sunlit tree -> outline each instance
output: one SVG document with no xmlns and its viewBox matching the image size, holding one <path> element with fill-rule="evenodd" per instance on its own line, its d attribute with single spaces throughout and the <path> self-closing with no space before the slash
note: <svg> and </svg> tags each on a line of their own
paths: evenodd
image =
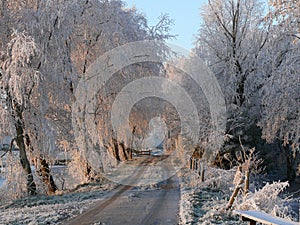
<svg viewBox="0 0 300 225">
<path fill-rule="evenodd" d="M 196 46 L 195 50 L 198 55 L 204 59 L 218 79 L 226 100 L 228 116 L 226 131 L 226 142 L 224 152 L 230 152 L 234 155 L 235 150 L 239 149 L 241 142 L 254 142 L 254 140 L 260 138 L 259 131 L 252 132 L 256 127 L 257 120 L 259 116 L 259 91 L 265 78 L 263 73 L 261 73 L 260 63 L 269 34 L 269 21 L 263 21 L 264 16 L 263 5 L 260 1 L 254 0 L 247 1 L 245 0 L 209 0 L 207 4 L 203 7 L 201 13 L 202 21 L 195 44 Z"/>
<path fill-rule="evenodd" d="M 7 131 L 11 131 L 19 148 L 20 154 L 20 161 L 27 178 L 27 190 L 29 194 L 36 194 L 36 188 L 26 150 L 26 140 L 25 121 L 29 121 L 26 117 L 26 112 L 30 110 L 32 93 L 35 91 L 40 79 L 40 74 L 35 66 L 34 59 L 39 56 L 39 50 L 33 38 L 24 33 L 20 33 L 16 31 L 12 34 L 11 41 L 8 43 L 6 55 L 2 56 L 6 59 L 1 64 L 2 71 L 1 76 L 1 93 L 2 103 L 0 107 L 0 112 L 2 123 L 1 132 L 4 132 L 4 129 L 15 128 L 12 130 L 5 130 Z"/>
<path fill-rule="evenodd" d="M 82 150 L 82 146 L 76 146 L 71 122 L 72 103 L 76 100 L 74 96 L 78 80 L 85 76 L 87 69 L 92 62 L 105 52 L 123 44 L 139 40 L 150 39 L 162 40 L 171 37 L 168 27 L 171 23 L 167 16 L 163 16 L 157 26 L 149 27 L 144 16 L 134 9 L 126 9 L 122 1 L 99 1 L 95 0 L 85 1 L 72 1 L 28 0 L 24 1 L 18 0 L 7 1 L 3 0 L 1 4 L 1 39 L 0 43 L 1 49 L 1 98 L 5 100 L 2 116 L 6 115 L 8 124 L 14 124 L 14 104 L 21 104 L 21 129 L 22 136 L 16 134 L 15 130 L 7 129 L 13 126 L 2 126 L 1 132 L 9 134 L 13 137 L 22 137 L 24 144 L 19 142 L 18 146 L 23 153 L 21 160 L 26 152 L 28 174 L 30 174 L 30 159 L 47 187 L 47 192 L 52 193 L 56 191 L 57 187 L 51 174 L 51 166 L 54 162 L 56 156 L 61 149 L 70 150 L 74 149 Z M 141 65 L 128 68 L 128 73 L 120 72 L 121 77 L 131 74 L 138 74 L 143 70 Z M 114 144 L 107 140 L 108 150 L 113 155 L 117 155 L 125 149 L 116 148 Z M 99 93 L 98 99 L 100 103 L 111 103 L 111 98 L 106 93 Z M 101 104 L 100 110 L 108 112 L 111 106 Z M 99 116 L 94 121 L 104 121 L 108 118 Z M 149 70 L 159 71 L 159 66 L 153 65 Z M 123 85 L 118 80 L 110 86 Z M 34 188 L 30 186 L 30 194 L 34 194 Z M 87 171 L 91 171 L 87 160 Z M 109 127 L 103 129 L 111 132 Z M 130 80 L 126 78 L 124 84 Z M 24 98 L 23 102 L 18 101 Z"/>
</svg>

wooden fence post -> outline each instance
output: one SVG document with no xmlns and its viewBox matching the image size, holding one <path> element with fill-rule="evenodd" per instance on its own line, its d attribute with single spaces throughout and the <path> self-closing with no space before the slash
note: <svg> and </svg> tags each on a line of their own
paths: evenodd
<svg viewBox="0 0 300 225">
<path fill-rule="evenodd" d="M 249 171 L 245 171 L 245 180 L 244 191 L 244 195 L 246 195 L 248 193 L 249 189 Z"/>
<path fill-rule="evenodd" d="M 240 189 L 242 184 L 244 183 L 244 179 L 242 177 L 239 182 L 236 186 L 233 193 L 232 194 L 228 203 L 226 209 L 230 209 L 233 204 L 236 197 Z"/>
<path fill-rule="evenodd" d="M 204 182 L 205 178 L 205 164 L 204 161 L 201 165 L 200 178 L 201 182 Z"/>
</svg>

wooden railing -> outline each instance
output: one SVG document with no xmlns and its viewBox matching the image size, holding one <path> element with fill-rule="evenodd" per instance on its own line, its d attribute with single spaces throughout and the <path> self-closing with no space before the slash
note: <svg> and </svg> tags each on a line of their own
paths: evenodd
<svg viewBox="0 0 300 225">
<path fill-rule="evenodd" d="M 276 216 L 274 216 L 258 210 L 235 210 L 234 213 L 241 215 L 243 221 L 247 221 L 251 224 L 249 225 L 256 225 L 257 222 L 268 225 L 299 225 L 299 223 L 290 221 Z"/>
</svg>

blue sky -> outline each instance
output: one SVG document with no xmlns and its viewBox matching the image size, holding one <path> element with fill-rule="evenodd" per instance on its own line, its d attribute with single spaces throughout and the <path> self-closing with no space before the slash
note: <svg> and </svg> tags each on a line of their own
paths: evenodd
<svg viewBox="0 0 300 225">
<path fill-rule="evenodd" d="M 171 31 L 173 35 L 174 34 L 178 35 L 176 40 L 172 40 L 171 43 L 173 43 L 188 50 L 190 50 L 193 46 L 194 36 L 197 32 L 200 27 L 200 7 L 206 0 L 149 0 L 124 0 L 127 4 L 128 7 L 136 6 L 137 9 L 146 15 L 146 19 L 147 18 L 150 25 L 155 25 L 158 21 L 158 17 L 163 13 L 169 14 L 170 18 L 174 20 L 174 24 Z"/>
</svg>

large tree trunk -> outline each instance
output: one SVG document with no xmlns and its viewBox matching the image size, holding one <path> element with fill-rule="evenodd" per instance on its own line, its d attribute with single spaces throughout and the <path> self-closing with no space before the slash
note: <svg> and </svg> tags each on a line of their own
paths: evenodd
<svg viewBox="0 0 300 225">
<path fill-rule="evenodd" d="M 56 192 L 58 189 L 55 183 L 49 167 L 49 164 L 43 155 L 40 154 L 36 159 L 40 162 L 40 170 L 38 171 L 40 176 L 41 176 L 43 181 L 47 187 L 48 190 L 47 191 L 48 194 L 52 194 Z M 29 148 L 31 152 L 34 152 L 34 150 L 31 144 L 31 142 L 30 138 L 26 133 L 25 138 L 26 144 Z M 35 165 L 37 169 L 38 167 L 37 163 L 36 162 Z"/>
<path fill-rule="evenodd" d="M 22 120 L 21 122 L 22 117 L 19 117 L 19 120 L 15 125 L 17 135 L 16 140 L 17 144 L 19 148 L 20 156 L 20 162 L 24 171 L 26 175 L 27 181 L 27 193 L 31 195 L 36 195 L 36 186 L 34 181 L 33 178 L 32 169 L 31 171 L 30 163 L 27 157 L 24 139 L 24 134 L 23 125 Z"/>
<path fill-rule="evenodd" d="M 116 150 L 120 153 L 118 155 L 120 156 L 120 160 L 123 161 L 129 160 L 128 159 L 126 152 L 125 146 L 124 143 L 118 143 L 118 149 Z"/>
<path fill-rule="evenodd" d="M 46 185 L 48 189 L 48 194 L 54 194 L 58 189 L 55 183 L 52 174 L 51 176 L 49 165 L 44 157 L 40 156 L 40 160 L 41 166 L 40 172 L 43 179 L 43 181 Z"/>
<path fill-rule="evenodd" d="M 119 161 L 124 161 L 128 160 L 127 154 L 126 153 L 126 149 L 124 143 L 119 143 L 118 140 L 117 140 L 113 138 L 111 143 L 111 147 L 113 152 L 114 157 Z"/>
</svg>

